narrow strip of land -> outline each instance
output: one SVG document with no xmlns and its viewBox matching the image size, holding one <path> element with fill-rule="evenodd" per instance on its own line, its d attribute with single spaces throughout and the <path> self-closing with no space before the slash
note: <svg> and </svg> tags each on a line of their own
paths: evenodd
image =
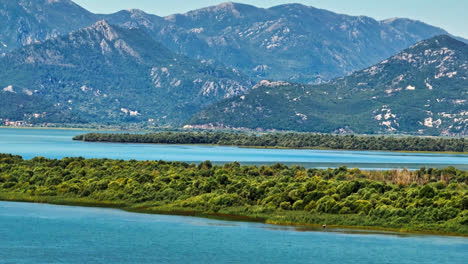
<svg viewBox="0 0 468 264">
<path fill-rule="evenodd" d="M 40 158 L 25 160 L 18 156 L 0 154 L 0 200 L 39 202 L 55 204 L 84 205 L 108 207 L 115 207 L 136 212 L 230 217 L 245 220 L 254 220 L 275 224 L 345 226 L 445 234 L 468 235 L 468 172 L 451 167 L 444 169 L 421 169 L 417 171 L 364 171 L 342 167 L 335 169 L 308 169 L 298 166 L 289 167 L 281 164 L 269 166 L 242 166 L 238 163 L 214 165 L 207 161 L 197 165 L 178 162 L 69 158 L 59 160 Z"/>
<path fill-rule="evenodd" d="M 443 152 L 468 153 L 468 141 L 463 138 L 410 137 L 372 136 L 359 136 L 349 135 L 345 136 L 321 134 L 301 133 L 275 133 L 255 134 L 239 133 L 217 132 L 160 132 L 158 133 L 137 134 L 121 133 L 92 133 L 75 136 L 74 140 L 94 142 L 135 143 L 160 144 L 199 144 L 229 146 L 236 146 L 274 148 L 304 148 L 327 149 L 354 150 L 397 151 Z"/>
</svg>

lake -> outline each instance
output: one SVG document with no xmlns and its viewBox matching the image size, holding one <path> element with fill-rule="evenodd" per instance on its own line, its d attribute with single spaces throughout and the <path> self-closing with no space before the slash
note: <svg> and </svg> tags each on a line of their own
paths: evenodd
<svg viewBox="0 0 468 264">
<path fill-rule="evenodd" d="M 114 159 L 159 160 L 192 162 L 199 163 L 208 159 L 217 164 L 236 161 L 246 164 L 271 164 L 280 162 L 290 165 L 295 164 L 307 167 L 321 168 L 347 166 L 352 168 L 357 167 L 364 169 L 386 169 L 397 168 L 418 169 L 423 166 L 428 167 L 443 168 L 451 165 L 461 169 L 468 169 L 468 155 L 460 154 L 407 153 L 368 151 L 353 151 L 278 149 L 255 149 L 232 147 L 189 145 L 161 145 L 139 144 L 103 143 L 82 142 L 71 140 L 76 135 L 93 131 L 71 130 L 36 129 L 14 129 L 2 128 L 0 132 L 0 152 L 21 155 L 27 160 L 37 156 L 60 159 L 64 157 L 106 158 Z"/>
<path fill-rule="evenodd" d="M 468 258 L 468 238 L 421 235 L 378 234 L 368 232 L 350 234 L 339 230 L 323 232 L 299 231 L 291 227 L 281 227 L 257 223 L 233 222 L 191 217 L 138 214 L 112 209 L 73 207 L 24 203 L 0 202 L 0 263 L 7 263 L 249 263 L 333 263 L 346 264 L 389 263 L 464 264 Z"/>
</svg>

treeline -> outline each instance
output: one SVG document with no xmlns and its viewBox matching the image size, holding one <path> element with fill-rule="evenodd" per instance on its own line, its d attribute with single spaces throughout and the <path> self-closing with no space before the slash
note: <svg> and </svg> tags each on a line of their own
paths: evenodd
<svg viewBox="0 0 468 264">
<path fill-rule="evenodd" d="M 321 134 L 295 133 L 270 133 L 257 135 L 255 134 L 237 133 L 217 132 L 162 132 L 158 133 L 138 134 L 127 134 L 93 133 L 77 136 L 73 139 L 94 142 L 144 143 L 163 144 L 206 144 L 230 146 L 272 147 L 295 148 L 318 148 L 352 150 L 402 151 L 464 152 L 468 152 L 468 141 L 463 138 L 440 138 L 418 137 L 363 136 L 349 135 L 345 136 Z"/>
<path fill-rule="evenodd" d="M 0 155 L 0 199 L 78 204 L 86 203 L 105 206 L 117 205 L 125 209 L 149 212 L 197 212 L 205 214 L 216 213 L 259 218 L 271 223 L 298 223 L 382 227 L 409 230 L 449 232 L 468 235 L 468 172 L 451 167 L 444 169 L 422 169 L 415 171 L 364 171 L 343 167 L 335 169 L 308 169 L 298 166 L 289 167 L 281 164 L 269 166 L 241 166 L 238 162 L 222 165 L 214 165 L 207 161 L 197 165 L 178 162 L 67 158 L 59 160 L 40 158 L 25 160 L 18 156 Z"/>
</svg>

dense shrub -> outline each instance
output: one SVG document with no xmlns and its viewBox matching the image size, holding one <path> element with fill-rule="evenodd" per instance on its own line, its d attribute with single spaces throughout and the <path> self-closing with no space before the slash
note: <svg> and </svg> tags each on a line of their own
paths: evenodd
<svg viewBox="0 0 468 264">
<path fill-rule="evenodd" d="M 319 215 L 334 215 L 326 219 L 337 221 L 335 216 L 342 216 L 340 224 L 361 225 L 374 225 L 403 228 L 415 227 L 419 229 L 446 230 L 457 232 L 468 229 L 468 197 L 467 176 L 468 172 L 451 168 L 447 170 L 425 169 L 414 171 L 400 171 L 372 172 L 343 168 L 321 170 L 278 164 L 270 166 L 242 166 L 238 163 L 215 165 L 207 161 L 197 166 L 181 162 L 147 161 L 130 161 L 99 159 L 68 158 L 60 160 L 53 160 L 41 158 L 25 160 L 18 156 L 0 154 L 0 194 L 8 194 L 2 199 L 25 195 L 32 197 L 54 197 L 66 199 L 86 200 L 93 203 L 106 202 L 122 203 L 136 206 L 144 202 L 146 207 L 184 208 L 189 211 L 212 212 L 236 210 L 237 214 L 255 215 L 259 212 L 270 212 L 269 217 L 278 214 L 301 214 L 297 221 L 305 221 L 309 216 L 312 222 Z M 355 216 L 364 217 L 359 221 L 353 220 Z M 446 177 L 449 170 L 453 178 Z"/>
</svg>

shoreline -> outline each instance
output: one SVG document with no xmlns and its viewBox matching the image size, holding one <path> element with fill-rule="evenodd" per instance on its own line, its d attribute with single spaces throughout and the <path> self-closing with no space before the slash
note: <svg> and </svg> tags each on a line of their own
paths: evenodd
<svg viewBox="0 0 468 264">
<path fill-rule="evenodd" d="M 280 227 L 293 227 L 296 231 L 309 232 L 324 232 L 328 231 L 340 233 L 361 234 L 400 235 L 398 236 L 409 235 L 444 236 L 453 237 L 468 238 L 468 234 L 428 230 L 417 230 L 392 228 L 375 226 L 326 225 L 328 226 L 322 229 L 322 224 L 302 223 L 297 223 L 285 221 L 274 221 L 261 217 L 256 217 L 245 215 L 240 215 L 210 212 L 203 212 L 191 210 L 171 210 L 153 209 L 143 206 L 139 206 L 133 207 L 124 203 L 119 203 L 108 201 L 91 202 L 89 201 L 82 201 L 64 198 L 60 198 L 54 201 L 48 201 L 47 198 L 57 198 L 55 197 L 46 197 L 24 196 L 20 198 L 14 198 L 12 193 L 8 194 L 0 194 L 0 201 L 9 202 L 56 205 L 78 207 L 100 208 L 121 210 L 127 212 L 141 214 L 164 215 L 187 216 L 226 221 L 239 222 L 250 222 L 263 224 Z"/>
<path fill-rule="evenodd" d="M 341 151 L 350 152 L 354 151 L 361 152 L 379 152 L 390 153 L 427 154 L 443 154 L 464 155 L 468 155 L 468 152 L 461 152 L 441 151 L 437 152 L 437 151 L 432 152 L 430 151 L 412 151 L 390 150 L 363 150 L 341 149 L 324 148 L 316 147 L 310 147 L 294 148 L 282 147 L 260 146 L 248 146 L 230 145 L 208 144 L 193 144 L 187 143 L 183 144 L 155 143 L 149 143 L 127 142 L 119 142 L 101 141 L 97 141 L 75 140 L 72 141 L 91 143 L 116 144 L 128 144 L 151 145 L 164 145 L 195 146 L 218 147 L 230 147 L 250 149 L 263 149 L 294 150 L 312 150 L 335 151 Z"/>
</svg>

